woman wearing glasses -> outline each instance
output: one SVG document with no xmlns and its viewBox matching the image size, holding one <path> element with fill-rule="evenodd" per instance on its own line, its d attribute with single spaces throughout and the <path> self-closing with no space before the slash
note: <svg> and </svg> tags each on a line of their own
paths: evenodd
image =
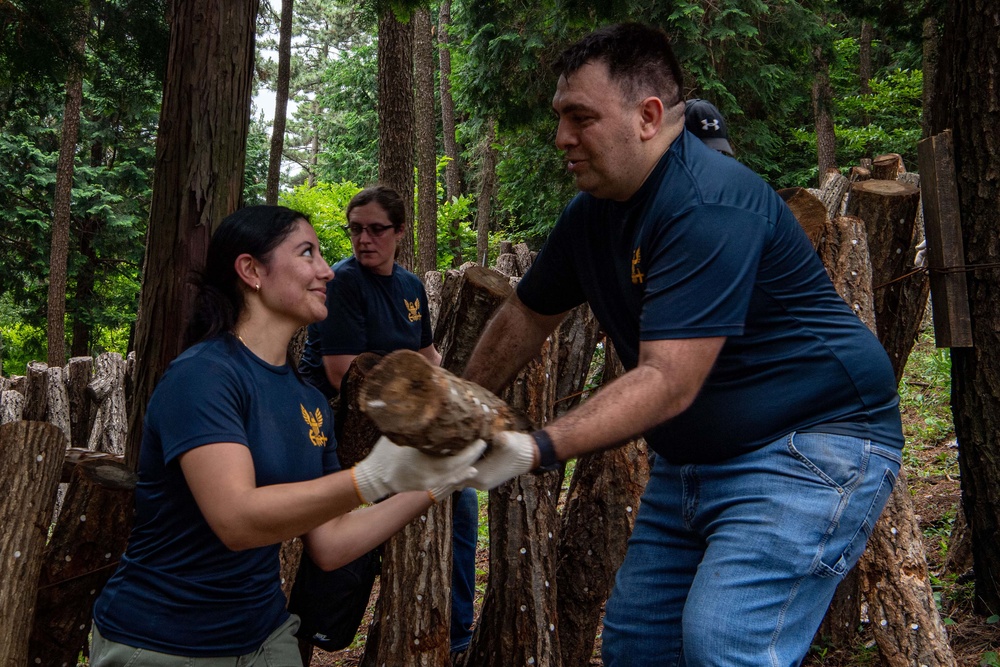
<svg viewBox="0 0 1000 667">
<path fill-rule="evenodd" d="M 309 327 L 307 343 L 300 364 L 300 371 L 330 399 L 340 391 L 342 380 L 354 358 L 367 350 L 386 353 L 401 349 L 417 351 L 435 365 L 439 364 L 440 356 L 433 344 L 426 292 L 419 278 L 395 262 L 398 243 L 407 230 L 404 202 L 396 191 L 384 185 L 376 185 L 360 191 L 348 204 L 346 214 L 354 256 L 334 265 L 335 277 L 327 285 L 328 318 Z M 478 510 L 475 490 L 465 489 L 456 495 L 453 510 L 453 560 L 451 650 L 455 654 L 467 649 L 472 635 L 476 540 L 478 532 Z"/>
</svg>

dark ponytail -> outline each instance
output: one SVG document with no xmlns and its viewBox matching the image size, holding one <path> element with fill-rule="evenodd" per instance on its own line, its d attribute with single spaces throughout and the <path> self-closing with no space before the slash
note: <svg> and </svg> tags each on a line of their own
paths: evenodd
<svg viewBox="0 0 1000 667">
<path fill-rule="evenodd" d="M 224 219 L 214 233 L 209 244 L 205 267 L 196 281 L 198 290 L 191 319 L 185 335 L 184 347 L 233 329 L 244 309 L 244 287 L 235 269 L 235 259 L 245 252 L 266 265 L 272 252 L 292 231 L 299 220 L 309 221 L 305 214 L 281 206 L 253 206 L 238 210 Z"/>
</svg>

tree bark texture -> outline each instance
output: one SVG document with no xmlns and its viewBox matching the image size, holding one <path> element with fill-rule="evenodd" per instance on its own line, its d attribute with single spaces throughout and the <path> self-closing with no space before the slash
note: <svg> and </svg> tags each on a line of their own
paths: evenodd
<svg viewBox="0 0 1000 667">
<path fill-rule="evenodd" d="M 818 172 L 820 176 L 819 184 L 822 185 L 822 179 L 829 169 L 836 168 L 836 141 L 832 113 L 832 100 L 833 96 L 829 76 L 829 65 L 822 53 L 821 48 L 817 46 L 814 52 L 815 76 L 812 88 L 812 96 L 815 126 L 817 137 L 817 156 Z"/>
<path fill-rule="evenodd" d="M 406 219 L 413 223 L 414 167 L 414 85 L 413 68 L 414 42 L 413 21 L 400 22 L 389 3 L 384 3 L 379 15 L 377 52 L 378 68 L 379 170 L 379 182 L 393 188 L 401 195 L 407 212 Z M 415 267 L 413 229 L 408 227 L 400 240 L 397 261 L 405 268 L 413 272 Z"/>
<path fill-rule="evenodd" d="M 902 156 L 897 153 L 888 153 L 873 158 L 871 172 L 872 179 L 877 180 L 898 180 L 900 176 L 906 172 L 905 166 L 902 159 Z"/>
<path fill-rule="evenodd" d="M 423 280 L 428 301 L 428 309 L 431 320 L 431 325 L 432 331 L 436 330 L 441 306 L 442 295 L 444 276 L 440 271 L 434 270 L 425 273 Z"/>
<path fill-rule="evenodd" d="M 950 648 L 946 631 L 936 608 L 929 580 L 921 533 L 914 514 L 906 482 L 905 472 L 901 471 L 887 506 L 869 539 L 868 547 L 858 566 L 861 574 L 862 589 L 867 600 L 872 629 L 882 657 L 888 667 L 909 667 L 916 665 L 931 667 L 952 667 L 957 664 Z"/>
<path fill-rule="evenodd" d="M 995 84 L 1000 76 L 1000 8 L 988 0 L 947 4 L 938 75 L 938 99 L 934 106 L 934 133 L 952 127 L 966 266 L 986 265 L 966 273 L 974 347 L 952 349 L 952 404 L 958 441 L 963 505 L 972 536 L 977 611 L 988 614 L 1000 614 L 1000 540 L 995 539 L 1000 529 L 1000 326 L 1000 311 L 996 298 L 1000 284 L 1000 274 L 994 266 L 1000 253 L 1000 177 L 1000 91 Z"/>
<path fill-rule="evenodd" d="M 414 11 L 415 119 L 417 167 L 417 213 L 416 220 L 418 253 L 417 274 L 422 275 L 437 268 L 437 221 L 436 128 L 433 44 L 430 10 L 424 5 Z"/>
<path fill-rule="evenodd" d="M 26 421 L 45 421 L 47 411 L 48 391 L 48 378 L 47 374 L 48 366 L 45 362 L 31 361 L 26 366 L 24 397 L 25 397 L 23 417 Z"/>
<path fill-rule="evenodd" d="M 455 106 L 451 90 L 451 54 L 449 46 L 449 29 L 451 21 L 450 12 L 451 4 L 450 0 L 443 0 L 440 5 L 438 26 L 439 72 L 440 99 L 442 119 L 442 137 L 444 154 L 447 159 L 445 167 L 445 193 L 448 202 L 462 195 L 459 154 L 456 138 Z M 459 235 L 459 221 L 456 217 L 452 222 L 449 231 L 449 245 L 452 255 L 452 266 L 456 267 L 462 264 L 461 243 Z"/>
<path fill-rule="evenodd" d="M 34 614 L 39 572 L 42 566 L 42 556 L 50 523 L 66 445 L 63 433 L 52 424 L 30 421 L 21 421 L 0 426 L 0 524 L 4 531 L 4 539 L 0 541 L 0 561 L 4 564 L 0 571 L 0 616 L 4 621 L 0 626 L 0 660 L 5 667 L 21 667 L 27 664 L 28 644 Z"/>
<path fill-rule="evenodd" d="M 171 27 L 167 67 L 157 137 L 156 158 L 139 310 L 135 336 L 136 370 L 132 408 L 129 419 L 126 461 L 134 469 L 137 465 L 146 403 L 169 362 L 180 352 L 195 293 L 189 280 L 203 267 L 211 232 L 224 217 L 241 206 L 246 144 L 249 124 L 256 23 L 259 0 L 177 0 L 169 4 L 168 21 Z"/>
<path fill-rule="evenodd" d="M 871 95 L 870 81 L 872 73 L 872 42 L 874 38 L 873 31 L 873 27 L 871 21 L 863 20 L 861 24 L 859 47 L 859 61 L 858 65 L 859 83 L 859 92 L 863 95 Z"/>
<path fill-rule="evenodd" d="M 850 181 L 845 177 L 838 173 L 834 174 L 832 173 L 827 175 L 818 195 L 817 195 L 827 211 L 828 220 L 832 220 L 839 216 L 844 215 L 846 211 L 846 199 L 847 193 L 850 187 Z"/>
<path fill-rule="evenodd" d="M 556 399 L 554 410 L 555 417 L 561 416 L 577 406 L 581 401 L 597 344 L 600 339 L 600 326 L 587 303 L 585 303 L 571 310 L 554 334 L 558 339 L 558 360 L 555 389 Z"/>
<path fill-rule="evenodd" d="M 24 397 L 20 392 L 13 390 L 3 390 L 0 394 L 0 424 L 5 424 L 22 420 L 24 405 Z"/>
<path fill-rule="evenodd" d="M 451 501 L 433 505 L 385 543 L 378 601 L 361 665 L 365 667 L 396 665 L 403 667 L 436 667 L 449 664 L 452 561 Z"/>
<path fill-rule="evenodd" d="M 88 385 L 87 391 L 92 401 L 97 407 L 87 445 L 88 449 L 115 454 L 125 454 L 124 446 L 127 427 L 125 405 L 125 377 L 126 363 L 119 354 L 105 352 L 96 359 L 94 377 Z"/>
<path fill-rule="evenodd" d="M 293 0 L 282 0 L 279 33 L 278 56 L 278 71 L 275 89 L 276 96 L 269 155 L 269 163 L 265 191 L 265 202 L 269 205 L 276 205 L 278 200 L 279 187 L 289 91 L 293 8 Z"/>
<path fill-rule="evenodd" d="M 38 585 L 37 605 L 29 645 L 29 664 L 56 665 L 75 665 L 77 657 L 87 642 L 93 603 L 119 563 L 117 555 L 124 551 L 131 528 L 133 497 L 137 476 L 120 461 L 105 458 L 80 461 L 75 464 L 60 514 L 44 554 Z"/>
<path fill-rule="evenodd" d="M 785 202 L 809 238 L 815 248 L 826 227 L 828 219 L 827 208 L 818 197 L 804 188 L 797 187 L 778 189 L 779 194 Z"/>
<path fill-rule="evenodd" d="M 831 222 L 817 249 L 826 270 L 838 293 L 865 324 L 875 333 L 876 329 L 874 298 L 872 292 L 872 268 L 864 222 L 860 218 L 848 216 L 839 216 Z"/>
<path fill-rule="evenodd" d="M 87 356 L 71 358 L 66 368 L 69 409 L 71 428 L 71 447 L 86 448 L 93 418 L 96 407 L 91 400 L 87 388 L 92 376 L 94 364 L 94 358 Z"/>
<path fill-rule="evenodd" d="M 85 0 L 76 7 L 78 36 L 67 76 L 61 137 L 53 202 L 53 217 L 51 233 L 47 303 L 47 358 L 50 366 L 62 366 L 66 361 L 65 330 L 66 297 L 72 193 L 76 150 L 79 133 L 80 118 L 83 95 L 83 66 L 90 15 L 89 0 Z"/>
<path fill-rule="evenodd" d="M 559 667 L 561 663 L 557 626 L 556 583 L 557 538 L 559 523 L 556 509 L 562 474 L 562 469 L 541 474 L 527 474 L 513 479 L 490 491 L 489 508 L 490 550 L 490 570 L 482 610 L 464 663 L 470 667 L 508 667 L 512 665 L 535 665 L 539 667 Z M 523 369 L 504 395 L 510 404 L 540 427 L 554 416 L 555 361 L 558 357 L 558 340 L 550 336 L 539 354 Z"/>
<path fill-rule="evenodd" d="M 483 265 L 487 264 L 489 240 L 489 232 L 492 209 L 492 200 L 498 188 L 496 170 L 498 158 L 497 152 L 493 145 L 495 141 L 495 121 L 489 117 L 485 122 L 486 132 L 480 152 L 480 166 L 479 175 L 480 184 L 476 218 L 477 242 L 477 254 L 475 261 Z"/>
<path fill-rule="evenodd" d="M 360 392 L 361 411 L 372 420 L 382 433 L 399 445 L 414 447 L 428 454 L 444 456 L 455 454 L 476 439 L 491 440 L 496 433 L 526 427 L 503 400 L 477 384 L 461 379 L 445 369 L 431 364 L 422 354 L 409 350 L 398 350 L 388 355 L 368 373 Z"/>
<path fill-rule="evenodd" d="M 495 271 L 480 266 L 471 266 L 463 271 L 451 271 L 447 273 L 442 294 L 442 303 L 438 326 L 435 332 L 435 344 L 442 357 L 442 367 L 457 375 L 462 373 L 478 339 L 491 317 L 510 295 L 512 289 L 505 277 Z"/>
<path fill-rule="evenodd" d="M 907 339 L 909 327 L 901 326 L 900 315 L 904 297 L 903 281 L 892 282 L 903 275 L 908 259 L 912 265 L 914 223 L 920 199 L 919 189 L 914 186 L 896 181 L 868 180 L 852 185 L 848 209 L 848 214 L 865 220 L 872 268 L 872 278 L 879 338 L 888 352 L 898 379 L 913 341 Z M 920 307 L 925 305 L 926 295 Z"/>
<path fill-rule="evenodd" d="M 344 377 L 337 403 L 335 423 L 337 429 L 338 455 L 342 468 L 346 469 L 351 467 L 368 455 L 381 434 L 374 422 L 364 412 L 361 407 L 361 391 L 367 376 L 384 357 L 372 352 L 365 352 L 354 359 Z"/>
<path fill-rule="evenodd" d="M 922 137 L 926 138 L 935 133 L 934 114 L 936 110 L 937 71 L 939 66 L 940 44 L 939 25 L 936 17 L 928 17 L 923 20 L 922 41 Z"/>
<path fill-rule="evenodd" d="M 558 554 L 557 581 L 557 613 L 562 664 L 566 667 L 589 664 L 603 606 L 611 591 L 615 573 L 623 561 L 641 496 L 649 477 L 649 459 L 645 441 L 637 438 L 619 447 L 585 455 L 578 459 L 562 515 Z M 624 369 L 611 344 L 607 341 L 603 385 L 624 374 Z"/>
</svg>

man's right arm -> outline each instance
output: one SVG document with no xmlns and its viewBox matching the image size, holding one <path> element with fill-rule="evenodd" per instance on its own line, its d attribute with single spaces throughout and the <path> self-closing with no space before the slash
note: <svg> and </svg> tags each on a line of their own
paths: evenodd
<svg viewBox="0 0 1000 667">
<path fill-rule="evenodd" d="M 523 366 L 538 353 L 545 340 L 564 318 L 565 313 L 554 315 L 544 315 L 530 309 L 513 293 L 490 321 L 478 342 L 467 364 L 463 377 L 476 383 L 497 394 L 512 381 Z"/>
</svg>

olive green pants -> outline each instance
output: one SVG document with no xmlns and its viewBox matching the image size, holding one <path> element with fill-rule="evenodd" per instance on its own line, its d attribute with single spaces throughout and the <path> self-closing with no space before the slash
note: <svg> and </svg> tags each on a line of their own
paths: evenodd
<svg viewBox="0 0 1000 667">
<path fill-rule="evenodd" d="M 293 614 L 289 619 L 275 630 L 256 651 L 242 656 L 222 657 L 190 657 L 173 655 L 137 648 L 105 639 L 100 634 L 96 626 L 92 626 L 92 639 L 89 663 L 91 667 L 303 667 L 295 634 L 300 624 L 299 617 Z"/>
</svg>

